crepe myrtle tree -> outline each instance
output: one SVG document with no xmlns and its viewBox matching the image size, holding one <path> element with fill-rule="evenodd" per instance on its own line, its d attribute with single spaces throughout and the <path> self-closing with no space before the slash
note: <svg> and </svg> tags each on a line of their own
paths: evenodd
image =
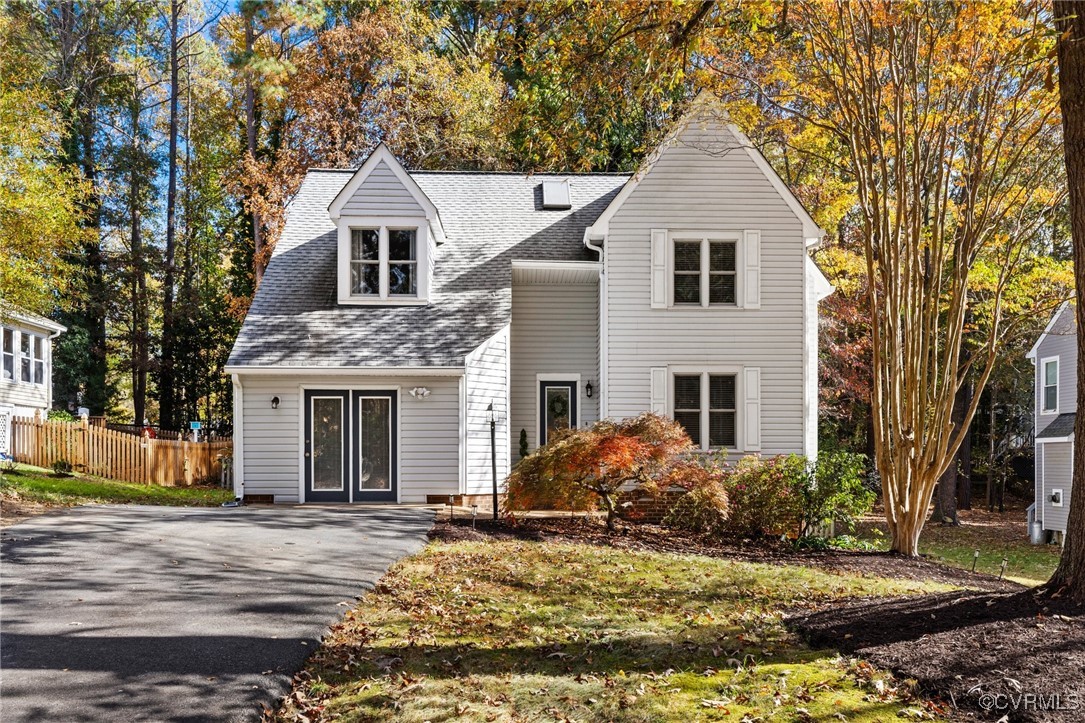
<svg viewBox="0 0 1085 723">
<path fill-rule="evenodd" d="M 842 172 L 855 183 L 856 217 L 868 281 L 866 291 L 871 330 L 871 402 L 874 458 L 881 480 L 892 551 L 915 557 L 936 483 L 953 461 L 970 427 L 983 390 L 996 365 L 1001 343 L 1060 292 L 1042 286 L 1034 290 L 1034 305 L 1018 314 L 1007 301 L 1016 277 L 1042 254 L 1042 237 L 1051 215 L 1064 201 L 1058 102 L 1051 90 L 1045 59 L 1055 42 L 1046 26 L 1047 5 L 1036 2 L 916 3 L 905 10 L 884 0 L 829 4 L 814 1 L 789 4 L 799 54 L 790 91 L 776 101 L 782 109 L 828 132 L 843 150 Z M 960 387 L 974 383 L 974 395 L 962 413 L 953 414 Z"/>
<path fill-rule="evenodd" d="M 512 507 L 518 509 L 547 507 L 557 509 L 586 509 L 599 505 L 607 512 L 606 523 L 609 530 L 615 529 L 618 512 L 618 496 L 623 487 L 647 485 L 663 477 L 692 450 L 692 444 L 684 429 L 673 420 L 650 412 L 620 421 L 603 420 L 586 429 L 569 429 L 554 433 L 548 443 L 523 459 L 508 479 L 508 496 Z"/>
</svg>

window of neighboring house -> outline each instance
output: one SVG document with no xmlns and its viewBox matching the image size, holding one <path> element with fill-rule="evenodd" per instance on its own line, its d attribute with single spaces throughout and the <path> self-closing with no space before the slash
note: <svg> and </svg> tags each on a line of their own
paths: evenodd
<svg viewBox="0 0 1085 723">
<path fill-rule="evenodd" d="M 33 345 L 34 359 L 33 368 L 34 384 L 45 384 L 45 337 L 35 335 Z"/>
<path fill-rule="evenodd" d="M 673 304 L 678 305 L 735 305 L 737 301 L 737 244 L 734 240 L 700 239 L 688 239 L 678 238 L 673 241 Z"/>
<path fill-rule="evenodd" d="M 683 426 L 695 446 L 703 450 L 723 448 L 737 447 L 737 378 L 735 374 L 674 374 L 673 416 L 676 421 Z"/>
<path fill-rule="evenodd" d="M 19 378 L 23 383 L 44 384 L 45 380 L 45 372 L 44 367 L 45 359 L 44 338 L 39 335 L 22 332 L 19 336 Z"/>
<path fill-rule="evenodd" d="M 351 228 L 350 285 L 350 295 L 356 297 L 371 297 L 375 299 L 418 297 L 420 284 L 418 264 L 419 254 L 418 244 L 419 228 L 393 228 L 382 226 L 371 228 Z"/>
<path fill-rule="evenodd" d="M 16 332 L 12 329 L 2 328 L 2 365 L 0 365 L 0 374 L 4 380 L 14 381 L 16 364 L 15 359 L 15 347 L 16 343 L 15 338 Z"/>
<path fill-rule="evenodd" d="M 1058 408 L 1058 359 L 1052 359 L 1043 361 L 1042 412 L 1057 412 Z"/>
</svg>

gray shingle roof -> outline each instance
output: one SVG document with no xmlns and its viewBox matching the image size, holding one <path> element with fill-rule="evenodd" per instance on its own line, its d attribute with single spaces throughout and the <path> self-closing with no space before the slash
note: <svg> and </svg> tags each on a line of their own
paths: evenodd
<svg viewBox="0 0 1085 723">
<path fill-rule="evenodd" d="M 1051 438 L 1064 438 L 1069 436 L 1074 433 L 1075 413 L 1063 413 L 1058 416 L 1039 433 L 1036 435 L 1038 439 Z"/>
<path fill-rule="evenodd" d="M 311 170 L 288 209 L 285 228 L 233 348 L 228 366 L 332 367 L 369 366 L 462 366 L 467 355 L 511 320 L 511 260 L 596 260 L 583 245 L 583 231 L 598 217 L 629 176 L 614 174 L 562 175 L 571 178 L 571 210 L 541 210 L 541 175 L 420 172 L 410 173 L 438 209 L 447 241 L 438 247 L 428 306 L 341 306 L 337 303 L 336 232 L 327 207 L 350 178 L 352 171 Z"/>
</svg>

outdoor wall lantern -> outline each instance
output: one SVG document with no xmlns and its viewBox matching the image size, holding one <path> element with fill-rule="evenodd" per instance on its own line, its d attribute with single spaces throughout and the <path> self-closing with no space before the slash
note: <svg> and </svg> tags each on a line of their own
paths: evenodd
<svg viewBox="0 0 1085 723">
<path fill-rule="evenodd" d="M 280 399 L 278 396 L 274 396 L 271 401 L 271 405 L 272 409 L 278 409 L 280 404 Z"/>
<path fill-rule="evenodd" d="M 589 380 L 585 387 L 585 392 L 588 399 L 593 397 L 594 388 L 591 382 Z"/>
<path fill-rule="evenodd" d="M 431 392 L 428 388 L 419 386 L 409 390 L 409 394 L 414 397 L 418 399 L 423 399 L 429 396 Z"/>
</svg>

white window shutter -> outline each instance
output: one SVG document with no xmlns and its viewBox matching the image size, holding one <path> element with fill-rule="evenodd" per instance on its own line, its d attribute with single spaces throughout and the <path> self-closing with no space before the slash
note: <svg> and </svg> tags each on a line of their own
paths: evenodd
<svg viewBox="0 0 1085 723">
<path fill-rule="evenodd" d="M 668 307 L 667 292 L 667 231 L 660 229 L 651 229 L 651 308 L 664 308 Z"/>
<path fill-rule="evenodd" d="M 761 451 L 761 369 L 757 367 L 744 367 L 744 426 L 745 434 L 743 442 L 746 451 Z"/>
<path fill-rule="evenodd" d="M 656 414 L 663 415 L 667 415 L 667 371 L 666 367 L 654 367 L 650 369 L 650 379 L 651 411 Z"/>
<path fill-rule="evenodd" d="M 760 292 L 761 276 L 760 246 L 761 236 L 760 230 L 744 230 L 742 256 L 744 260 L 743 289 L 743 307 L 757 309 L 761 307 L 761 296 Z"/>
</svg>

